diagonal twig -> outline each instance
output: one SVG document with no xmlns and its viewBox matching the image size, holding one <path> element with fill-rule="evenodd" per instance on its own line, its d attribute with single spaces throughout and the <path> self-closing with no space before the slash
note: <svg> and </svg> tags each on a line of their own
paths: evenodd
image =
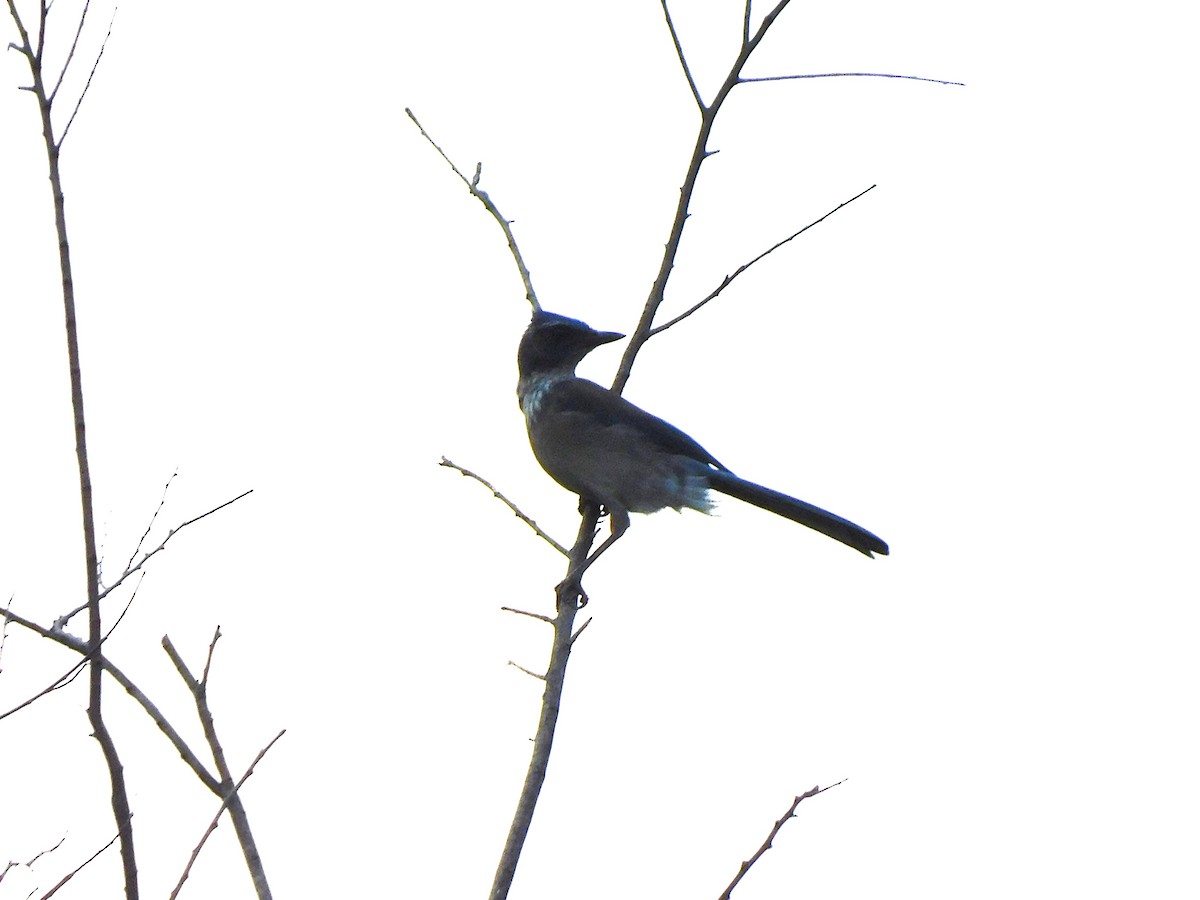
<svg viewBox="0 0 1200 900">
<path fill-rule="evenodd" d="M 795 816 L 795 812 L 800 803 L 807 798 L 815 796 L 843 783 L 845 779 L 823 788 L 816 786 L 795 798 L 788 810 L 774 825 L 766 840 L 749 860 L 743 862 L 736 876 L 721 894 L 719 900 L 729 900 L 731 893 L 749 870 L 767 850 L 771 849 L 773 841 L 785 823 L 791 818 Z"/>
<path fill-rule="evenodd" d="M 81 12 L 76 32 L 66 59 L 53 89 L 50 93 L 48 99 L 52 105 L 61 86 L 74 55 L 83 29 L 90 6 L 90 0 L 85 0 L 84 6 Z"/>
<path fill-rule="evenodd" d="M 65 876 L 53 887 L 49 891 L 42 895 L 41 900 L 47 900 L 66 884 L 85 867 L 93 861 L 116 842 L 120 836 L 119 831 L 110 841 L 94 854 L 72 871 Z"/>
<path fill-rule="evenodd" d="M 101 61 L 109 39 L 112 33 L 112 29 L 115 22 L 116 8 L 113 13 L 108 30 L 95 59 L 93 65 L 73 111 L 55 145 L 56 149 L 60 149 L 81 107 L 83 101 L 92 83 L 93 78 Z"/>
<path fill-rule="evenodd" d="M 683 70 L 696 103 L 702 112 L 705 108 L 704 103 L 685 56 L 667 4 L 666 0 L 660 0 L 662 8 L 676 52 L 677 57 Z M 749 9 L 749 3 L 747 3 L 747 16 Z"/>
<path fill-rule="evenodd" d="M 152 550 L 145 553 L 135 565 L 129 566 L 113 584 L 100 590 L 100 599 L 104 598 L 123 583 L 129 576 L 142 569 L 146 562 L 164 549 L 171 538 L 185 528 L 229 506 L 253 492 L 252 488 L 227 501 L 195 517 L 184 522 L 172 529 L 158 546 Z"/>
<path fill-rule="evenodd" d="M 155 510 L 143 534 L 137 543 L 126 565 L 125 570 L 128 571 L 142 548 L 165 504 L 170 485 L 178 474 L 177 469 L 170 477 L 164 486 L 159 505 Z"/>
<path fill-rule="evenodd" d="M 756 263 L 816 225 L 822 222 L 852 202 L 858 199 L 877 186 L 872 185 L 839 205 L 824 215 L 787 237 L 781 240 L 725 277 L 721 283 L 710 293 L 683 313 L 663 324 L 651 329 L 646 337 L 651 337 L 669 328 L 690 316 L 716 297 L 738 277 Z"/>
<path fill-rule="evenodd" d="M 182 758 L 209 790 L 220 794 L 220 785 L 216 778 L 211 775 L 157 707 L 128 676 L 99 651 L 92 653 L 88 642 L 60 630 L 46 628 L 11 611 L 6 611 L 2 614 L 12 621 L 87 658 L 97 659 L 102 670 L 107 671 L 147 713 L 175 748 Z"/>
<path fill-rule="evenodd" d="M 531 276 L 520 252 L 511 229 L 511 221 L 505 218 L 489 195 L 479 187 L 482 163 L 478 163 L 473 178 L 469 179 L 463 174 L 440 146 L 429 135 L 415 116 L 411 109 L 406 107 L 405 112 L 419 130 L 421 134 L 434 148 L 450 166 L 452 170 L 467 187 L 473 196 L 480 200 L 488 211 L 503 229 L 510 251 L 514 258 L 526 291 L 526 296 L 535 311 L 541 309 L 531 282 Z"/>
<path fill-rule="evenodd" d="M 569 551 L 550 536 L 532 519 L 521 511 L 516 505 L 501 493 L 488 481 L 477 474 L 460 466 L 443 456 L 439 465 L 459 471 L 464 476 L 475 480 L 491 491 L 494 497 L 504 503 L 513 513 L 530 527 L 540 537 L 550 544 L 563 555 L 569 555 Z"/>
<path fill-rule="evenodd" d="M 217 827 L 221 816 L 228 805 L 231 796 L 224 798 L 219 808 L 199 842 L 193 850 L 177 884 L 169 896 L 169 900 L 175 900 L 188 877 L 191 869 L 207 839 Z M 281 730 L 256 756 L 246 771 L 233 788 L 233 793 L 237 792 L 254 772 L 257 765 L 271 748 L 284 734 L 286 730 Z"/>
</svg>

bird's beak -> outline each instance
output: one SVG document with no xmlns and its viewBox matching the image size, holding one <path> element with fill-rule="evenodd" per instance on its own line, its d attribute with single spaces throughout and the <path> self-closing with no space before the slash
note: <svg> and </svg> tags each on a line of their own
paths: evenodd
<svg viewBox="0 0 1200 900">
<path fill-rule="evenodd" d="M 598 332 L 594 332 L 591 339 L 594 346 L 598 346 L 619 340 L 625 337 L 623 333 L 607 332 Z"/>
</svg>

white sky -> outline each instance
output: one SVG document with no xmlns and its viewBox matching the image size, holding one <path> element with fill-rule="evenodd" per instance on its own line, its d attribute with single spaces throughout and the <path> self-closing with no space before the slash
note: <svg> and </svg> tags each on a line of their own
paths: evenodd
<svg viewBox="0 0 1200 900">
<path fill-rule="evenodd" d="M 872 563 L 833 542 L 731 500 L 715 516 L 644 516 L 587 579 L 593 620 L 573 655 L 555 753 L 513 898 L 716 897 L 799 791 L 849 779 L 803 807 L 734 897 L 1196 897 L 1197 820 L 1196 355 L 1194 51 L 1172 7 L 919 3 L 793 3 L 747 69 L 753 75 L 865 70 L 956 79 L 968 88 L 867 78 L 739 86 L 716 127 L 666 308 L 679 312 L 746 260 L 872 183 L 878 188 L 756 267 L 707 310 L 645 348 L 626 396 L 683 427 L 737 472 L 845 514 L 888 539 L 894 555 Z M 653 278 L 697 121 L 656 3 L 615 2 L 587 14 L 552 3 L 328 4 L 122 5 L 104 60 L 66 146 L 64 172 L 78 291 L 89 435 L 106 573 L 119 572 L 177 468 L 155 535 L 251 487 L 251 497 L 178 535 L 154 563 L 108 651 L 200 747 L 188 699 L 158 642 L 167 633 L 197 669 L 215 626 L 222 626 L 210 695 L 233 767 L 240 770 L 281 727 L 288 729 L 244 790 L 275 896 L 480 897 L 488 890 L 529 755 L 542 686 L 510 666 L 543 667 L 549 630 L 500 606 L 549 612 L 563 562 L 478 485 L 436 465 L 442 454 L 484 475 L 564 543 L 575 534 L 575 502 L 536 467 L 515 401 L 515 348 L 529 311 L 500 231 L 403 115 L 408 105 L 464 170 L 483 160 L 483 185 L 511 219 L 544 306 L 609 330 L 631 330 Z M 81 551 L 53 230 L 38 126 L 20 57 L 9 51 L 0 70 L 0 459 L 0 593 L 21 613 L 48 623 L 82 597 Z M 44 889 L 110 838 L 106 779 L 87 725 L 83 681 L 1 724 L 0 859 L 25 860 L 67 834 L 61 850 L 0 884 L 0 900 Z M 216 806 L 141 713 L 109 682 L 109 708 L 131 784 L 145 896 L 165 896 Z M 710 99 L 736 49 L 739 4 L 677 4 L 679 29 L 705 96 Z M 0 707 L 9 708 L 73 663 L 69 652 L 10 628 L 0 679 Z M 227 823 L 206 848 L 183 896 L 253 896 Z M 116 848 L 80 875 L 70 896 L 116 896 Z M 608 381 L 623 345 L 598 352 L 583 373 Z M 71 10 L 61 0 L 50 45 L 62 53 Z"/>
</svg>

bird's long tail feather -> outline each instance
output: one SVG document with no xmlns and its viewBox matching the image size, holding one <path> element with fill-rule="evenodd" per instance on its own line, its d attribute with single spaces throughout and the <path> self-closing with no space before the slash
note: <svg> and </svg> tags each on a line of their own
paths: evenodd
<svg viewBox="0 0 1200 900">
<path fill-rule="evenodd" d="M 711 471 L 708 475 L 710 488 L 806 526 L 847 545 L 871 558 L 874 552 L 886 556 L 889 551 L 886 543 L 874 534 L 847 520 L 816 506 L 754 483 L 739 478 L 726 471 Z"/>
</svg>

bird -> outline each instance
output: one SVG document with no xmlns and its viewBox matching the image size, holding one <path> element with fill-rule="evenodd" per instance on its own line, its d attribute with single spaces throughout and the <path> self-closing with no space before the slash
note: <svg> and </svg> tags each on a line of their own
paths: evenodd
<svg viewBox="0 0 1200 900">
<path fill-rule="evenodd" d="M 725 494 L 805 526 L 842 543 L 867 556 L 889 554 L 888 545 L 879 537 L 850 521 L 804 501 L 738 477 L 688 434 L 595 382 L 577 376 L 574 369 L 594 348 L 624 338 L 622 333 L 598 331 L 579 320 L 537 309 L 519 343 L 517 393 L 534 456 L 549 476 L 584 502 L 596 502 L 610 517 L 611 535 L 588 559 L 587 566 L 630 527 L 630 513 L 652 513 L 669 507 L 678 511 L 686 507 L 708 514 L 714 506 L 710 491 Z"/>
</svg>

